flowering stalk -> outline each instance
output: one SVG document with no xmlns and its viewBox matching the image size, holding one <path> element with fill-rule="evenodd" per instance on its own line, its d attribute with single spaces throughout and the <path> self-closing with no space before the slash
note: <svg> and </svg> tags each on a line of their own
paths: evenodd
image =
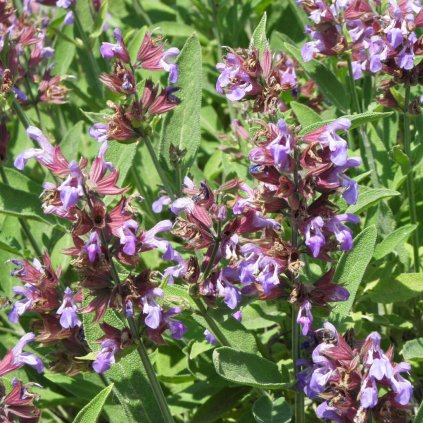
<svg viewBox="0 0 423 423">
<path fill-rule="evenodd" d="M 410 214 L 410 220 L 413 225 L 418 224 L 417 213 L 416 209 L 415 188 L 414 181 L 413 160 L 411 156 L 411 145 L 410 124 L 409 117 L 410 93 L 410 85 L 405 83 L 405 96 L 403 114 L 403 130 L 404 135 L 403 139 L 404 143 L 404 150 L 410 164 L 410 169 L 407 175 L 407 192 Z M 412 241 L 413 239 L 414 272 L 419 272 L 419 245 L 420 247 L 418 229 L 413 232 Z"/>
</svg>

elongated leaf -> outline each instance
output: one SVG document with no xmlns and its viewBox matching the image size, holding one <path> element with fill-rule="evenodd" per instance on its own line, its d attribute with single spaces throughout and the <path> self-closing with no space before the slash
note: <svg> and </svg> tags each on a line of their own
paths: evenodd
<svg viewBox="0 0 423 423">
<path fill-rule="evenodd" d="M 351 125 L 350 129 L 353 129 L 365 124 L 372 122 L 391 116 L 394 112 L 365 112 L 360 114 L 346 115 L 343 116 L 351 121 Z M 310 124 L 304 127 L 299 133 L 300 136 L 303 136 L 323 126 L 331 123 L 335 121 L 336 119 L 323 120 L 323 121 Z"/>
<path fill-rule="evenodd" d="M 341 320 L 347 316 L 354 302 L 357 291 L 362 280 L 366 269 L 373 255 L 377 236 L 377 231 L 375 226 L 370 226 L 362 231 L 354 240 L 354 246 L 352 251 L 343 253 L 337 265 L 334 280 L 343 284 L 350 294 L 349 300 L 336 303 L 331 314 L 334 320 Z"/>
<path fill-rule="evenodd" d="M 109 0 L 103 0 L 101 3 L 100 9 L 95 18 L 94 23 L 93 31 L 91 32 L 90 37 L 92 40 L 99 37 L 103 32 L 103 27 L 107 16 L 109 5 Z"/>
<path fill-rule="evenodd" d="M 115 385 L 114 392 L 118 399 L 125 413 L 127 419 L 127 423 L 137 423 L 141 421 L 148 423 L 159 423 L 163 422 L 161 414 L 157 412 L 158 407 L 144 370 L 143 365 L 137 351 L 133 349 L 125 352 L 123 356 L 117 358 L 116 363 L 104 375 L 107 381 Z M 93 351 L 97 351 L 99 347 L 98 339 L 104 334 L 98 324 L 92 321 L 92 314 L 84 314 L 83 319 L 84 331 L 88 344 Z M 109 310 L 106 314 L 104 320 L 112 326 L 121 329 L 123 324 L 118 315 Z M 88 299 L 84 297 L 84 304 L 87 304 Z"/>
<path fill-rule="evenodd" d="M 400 302 L 404 302 L 420 295 L 422 291 L 423 283 L 423 273 L 404 273 L 397 276 L 395 280 L 391 280 L 388 278 L 382 278 L 370 292 L 370 299 L 374 302 L 386 304 Z"/>
<path fill-rule="evenodd" d="M 41 208 L 41 202 L 37 195 L 31 194 L 27 192 L 16 189 L 2 183 L 0 183 L 0 213 L 10 214 L 19 217 L 38 220 L 51 224 L 57 224 L 57 221 L 54 216 L 44 214 Z"/>
<path fill-rule="evenodd" d="M 286 51 L 296 59 L 304 69 L 309 78 L 313 79 L 318 85 L 323 95 L 337 107 L 342 110 L 348 110 L 350 103 L 350 96 L 346 91 L 344 85 L 339 80 L 334 73 L 330 71 L 327 67 L 315 60 L 308 62 L 303 61 L 300 50 L 296 47 L 286 42 L 284 45 Z"/>
<path fill-rule="evenodd" d="M 70 128 L 70 129 L 64 136 L 60 143 L 60 147 L 63 154 L 67 160 L 78 160 L 78 155 L 83 129 L 84 123 L 85 122 L 81 121 L 76 124 Z"/>
<path fill-rule="evenodd" d="M 171 154 L 170 150 L 172 145 L 185 153 L 182 162 L 183 174 L 186 169 L 190 167 L 194 160 L 200 144 L 201 135 L 200 126 L 202 79 L 202 64 L 201 47 L 199 43 L 197 35 L 193 34 L 186 42 L 177 60 L 179 68 L 179 78 L 177 84 L 180 90 L 177 94 L 181 101 L 177 108 L 166 115 L 163 126 L 159 148 L 159 157 L 171 166 Z"/>
<path fill-rule="evenodd" d="M 417 359 L 415 358 L 423 359 L 423 338 L 417 338 L 419 339 L 415 339 L 405 342 L 402 352 L 403 355 L 406 360 Z"/>
<path fill-rule="evenodd" d="M 384 257 L 388 254 L 392 252 L 398 246 L 407 240 L 412 233 L 417 229 L 417 225 L 408 224 L 397 229 L 388 235 L 381 243 L 376 246 L 374 254 L 374 259 L 378 260 Z"/>
<path fill-rule="evenodd" d="M 80 411 L 75 418 L 73 423 L 95 423 L 99 417 L 107 399 L 111 392 L 114 386 L 113 384 L 112 384 L 105 388 L 97 395 L 84 407 Z"/>
<path fill-rule="evenodd" d="M 420 405 L 415 418 L 414 423 L 423 423 L 423 401 Z"/>
<path fill-rule="evenodd" d="M 305 127 L 309 125 L 318 123 L 322 121 L 321 117 L 311 108 L 303 104 L 291 100 L 290 105 L 301 126 Z"/>
<path fill-rule="evenodd" d="M 119 179 L 118 184 L 122 185 L 128 173 L 132 167 L 137 148 L 137 143 L 125 144 L 114 142 L 109 144 L 110 146 L 106 154 L 106 160 L 111 161 L 114 166 L 119 172 Z"/>
<path fill-rule="evenodd" d="M 362 212 L 384 199 L 400 195 L 399 191 L 392 190 L 385 188 L 372 188 L 360 186 L 360 192 L 357 204 L 349 206 L 346 210 L 347 213 L 353 213 L 357 214 Z"/>
<path fill-rule="evenodd" d="M 1 232 L 0 233 L 0 249 L 4 251 L 8 252 L 16 256 L 22 256 L 22 248 L 17 240 L 8 236 Z"/>
<path fill-rule="evenodd" d="M 262 395 L 254 404 L 253 409 L 253 413 L 255 420 L 259 423 L 287 423 L 291 421 L 292 412 L 289 405 L 283 397 L 277 399 L 273 401 L 266 395 Z"/>
<path fill-rule="evenodd" d="M 221 347 L 214 350 L 213 355 L 213 360 L 216 371 L 220 376 L 229 381 L 238 384 L 250 386 L 265 389 L 280 389 L 285 388 L 289 385 L 289 381 L 284 379 L 275 363 L 254 354 L 242 352 L 232 348 L 226 347 Z"/>
<path fill-rule="evenodd" d="M 250 42 L 250 46 L 253 46 L 258 49 L 259 55 L 260 58 L 268 44 L 266 33 L 267 15 L 268 14 L 264 13 L 258 25 L 254 31 Z"/>
<path fill-rule="evenodd" d="M 197 411 L 192 418 L 191 423 L 212 423 L 217 421 L 221 416 L 229 411 L 238 404 L 244 395 L 248 392 L 249 388 L 241 387 L 235 388 L 225 388 L 207 400 Z"/>
</svg>

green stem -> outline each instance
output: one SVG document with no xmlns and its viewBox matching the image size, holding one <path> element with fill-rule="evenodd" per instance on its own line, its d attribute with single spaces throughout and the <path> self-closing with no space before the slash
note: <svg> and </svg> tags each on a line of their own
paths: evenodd
<svg viewBox="0 0 423 423">
<path fill-rule="evenodd" d="M 174 423 L 174 420 L 172 416 L 165 397 L 162 389 L 150 360 L 146 349 L 139 334 L 138 329 L 136 323 L 132 317 L 128 317 L 127 320 L 140 357 L 147 374 L 153 393 L 158 404 L 163 417 L 166 423 Z"/>
<path fill-rule="evenodd" d="M 411 155 L 411 144 L 410 123 L 408 111 L 410 100 L 410 85 L 405 85 L 405 97 L 403 113 L 404 149 L 410 164 L 410 169 L 407 175 L 407 181 L 406 181 L 408 201 L 409 201 L 410 218 L 411 224 L 418 225 L 416 205 L 415 190 L 414 180 L 413 159 Z M 413 248 L 414 264 L 413 268 L 414 272 L 419 272 L 420 263 L 419 262 L 419 238 L 418 227 L 413 233 L 412 240 Z"/>
<path fill-rule="evenodd" d="M 205 306 L 202 299 L 198 297 L 192 297 L 192 298 L 196 305 L 201 315 L 206 321 L 207 325 L 211 332 L 217 340 L 222 346 L 227 346 L 231 347 L 231 344 L 225 336 L 220 329 L 218 325 L 213 318 L 209 315 Z"/>
<path fill-rule="evenodd" d="M 360 126 L 359 133 L 362 139 L 365 153 L 364 158 L 368 165 L 369 170 L 371 170 L 371 180 L 374 187 L 379 187 L 380 185 L 374 156 L 372 148 L 366 130 Z M 360 104 L 353 74 L 351 58 L 349 57 L 347 58 L 348 66 L 348 79 L 354 107 L 356 113 L 362 113 L 362 108 Z"/>
<path fill-rule="evenodd" d="M 86 49 L 86 50 L 90 64 L 97 78 L 94 78 L 95 83 L 96 87 L 95 88 L 97 93 L 103 98 L 103 87 L 98 78 L 101 73 L 101 71 L 96 59 L 93 54 L 90 42 L 86 35 L 76 10 L 73 11 L 74 14 L 75 24 L 79 34 Z"/>
<path fill-rule="evenodd" d="M 297 380 L 298 369 L 297 364 L 300 358 L 300 339 L 299 326 L 297 322 L 297 317 L 298 309 L 296 305 L 292 304 L 291 312 L 292 346 L 292 357 L 295 380 Z M 295 423 L 305 423 L 304 406 L 304 394 L 302 390 L 297 389 L 295 392 L 295 410 L 294 419 Z M 292 210 L 291 217 L 291 243 L 293 249 L 298 249 L 298 227 L 295 212 L 295 210 Z M 298 197 L 299 176 L 297 164 L 299 159 L 297 150 L 295 151 L 293 176 L 294 178 L 294 191 Z M 293 289 L 299 281 L 299 276 L 293 274 L 291 280 Z"/>
<path fill-rule="evenodd" d="M 153 26 L 153 22 L 145 11 L 142 5 L 142 1 L 140 0 L 133 0 L 133 5 L 135 10 L 147 24 L 150 28 L 151 27 Z"/>
<path fill-rule="evenodd" d="M 25 129 L 32 125 L 24 111 L 16 99 L 15 97 L 13 100 L 12 106 L 16 113 L 19 119 L 23 125 Z"/>
<path fill-rule="evenodd" d="M 149 152 L 151 158 L 159 176 L 163 184 L 165 189 L 169 192 L 171 196 L 175 196 L 174 191 L 172 186 L 161 166 L 151 141 L 149 137 L 145 136 L 143 139 L 146 145 Z"/>
</svg>

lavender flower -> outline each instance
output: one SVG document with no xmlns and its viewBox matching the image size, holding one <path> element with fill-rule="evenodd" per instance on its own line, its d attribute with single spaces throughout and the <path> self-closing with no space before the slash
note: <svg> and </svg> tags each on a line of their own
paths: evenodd
<svg viewBox="0 0 423 423">
<path fill-rule="evenodd" d="M 67 287 L 64 293 L 64 298 L 62 304 L 57 311 L 57 315 L 61 315 L 60 319 L 60 323 L 62 327 L 66 329 L 81 326 L 82 322 L 78 318 L 77 313 L 78 309 L 74 301 L 74 296 L 71 289 Z"/>
</svg>

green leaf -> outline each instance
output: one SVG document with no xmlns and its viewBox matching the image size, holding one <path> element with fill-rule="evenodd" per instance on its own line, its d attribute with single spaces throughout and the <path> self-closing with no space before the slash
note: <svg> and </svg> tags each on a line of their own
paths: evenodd
<svg viewBox="0 0 423 423">
<path fill-rule="evenodd" d="M 255 419 L 258 423 L 288 423 L 291 421 L 292 413 L 289 405 L 283 397 L 278 398 L 272 401 L 267 395 L 263 395 L 254 403 L 252 411 Z"/>
<path fill-rule="evenodd" d="M 243 396 L 247 393 L 249 389 L 244 387 L 239 387 L 235 388 L 225 388 L 214 395 L 210 398 L 201 406 L 198 409 L 190 421 L 192 423 L 212 423 L 217 421 L 226 413 L 239 404 Z"/>
<path fill-rule="evenodd" d="M 385 188 L 371 188 L 363 186 L 360 186 L 360 192 L 358 197 L 358 201 L 355 205 L 351 205 L 346 209 L 346 213 L 353 213 L 358 214 L 364 211 L 370 207 L 378 203 L 382 200 L 391 197 L 400 195 L 399 191 L 392 190 Z"/>
<path fill-rule="evenodd" d="M 387 304 L 399 302 L 405 302 L 421 294 L 423 285 L 423 273 L 404 273 L 397 276 L 395 280 L 392 280 L 388 278 L 381 278 L 379 281 L 370 292 L 370 298 L 373 302 Z"/>
<path fill-rule="evenodd" d="M 119 172 L 119 178 L 118 183 L 120 186 L 123 184 L 126 177 L 129 171 L 131 170 L 136 152 L 138 143 L 125 144 L 117 142 L 111 142 L 106 154 L 106 160 L 111 161 L 114 166 Z"/>
<path fill-rule="evenodd" d="M 159 147 L 159 158 L 171 166 L 171 160 L 170 149 L 172 145 L 180 150 L 185 152 L 182 162 L 182 174 L 184 175 L 187 168 L 191 166 L 194 161 L 196 155 L 200 144 L 201 136 L 200 124 L 202 87 L 202 60 L 201 47 L 195 32 L 186 42 L 177 60 L 179 68 L 179 77 L 177 85 L 180 89 L 177 94 L 182 101 L 173 111 L 167 114 L 164 120 Z"/>
<path fill-rule="evenodd" d="M 341 320 L 347 316 L 352 307 L 357 292 L 364 275 L 366 269 L 373 255 L 377 236 L 377 231 L 375 226 L 371 226 L 366 228 L 355 238 L 353 243 L 354 247 L 350 252 L 344 252 L 339 260 L 334 277 L 334 281 L 343 284 L 350 294 L 348 301 L 339 302 L 334 306 L 331 315 L 333 315 L 335 320 Z"/>
<path fill-rule="evenodd" d="M 321 118 L 313 109 L 303 104 L 291 100 L 290 105 L 295 115 L 301 126 L 305 127 L 312 124 L 322 122 Z"/>
<path fill-rule="evenodd" d="M 76 49 L 75 44 L 67 40 L 73 40 L 74 36 L 74 29 L 73 25 L 65 25 L 60 29 L 59 33 L 63 34 L 66 38 L 58 36 L 55 46 L 55 52 L 54 57 L 55 61 L 55 65 L 52 70 L 53 75 L 57 75 L 61 76 L 66 75 L 73 60 L 75 55 Z"/>
<path fill-rule="evenodd" d="M 414 423 L 423 423 L 423 401 L 420 405 L 415 418 L 414 421 Z"/>
<path fill-rule="evenodd" d="M 208 309 L 207 313 L 217 322 L 222 333 L 230 343 L 232 347 L 244 352 L 257 353 L 258 349 L 254 335 L 245 328 L 242 323 L 238 321 L 230 315 L 225 317 L 221 310 L 216 310 Z M 191 316 L 203 327 L 211 330 L 204 318 L 198 315 Z"/>
<path fill-rule="evenodd" d="M 308 77 L 316 82 L 323 95 L 337 107 L 342 110 L 348 110 L 350 103 L 350 97 L 345 88 L 344 84 L 337 78 L 335 74 L 322 64 L 315 60 L 308 62 L 303 61 L 300 50 L 296 47 L 285 42 L 284 46 L 286 51 L 296 59 L 304 69 Z"/>
<path fill-rule="evenodd" d="M 104 406 L 106 401 L 112 390 L 115 385 L 112 384 L 105 388 L 97 395 L 84 407 L 80 411 L 75 418 L 73 423 L 95 423 L 98 419 Z"/>
<path fill-rule="evenodd" d="M 423 338 L 417 338 L 419 339 L 415 339 L 405 342 L 402 352 L 403 355 L 406 360 L 417 359 L 415 358 L 423 359 Z"/>
<path fill-rule="evenodd" d="M 408 224 L 397 229 L 388 235 L 381 243 L 376 246 L 374 254 L 374 259 L 378 260 L 384 257 L 390 253 L 395 250 L 396 247 L 400 245 L 407 240 L 412 233 L 416 230 L 417 226 L 418 225 Z"/>
<path fill-rule="evenodd" d="M 410 170 L 410 161 L 406 154 L 403 151 L 399 145 L 396 145 L 392 148 L 391 153 L 392 157 L 395 162 L 399 164 L 404 175 L 407 175 Z"/>
<path fill-rule="evenodd" d="M 92 33 L 90 35 L 90 39 L 94 40 L 95 39 L 99 37 L 103 32 L 103 27 L 107 16 L 109 5 L 109 0 L 103 0 L 101 3 L 100 9 L 98 13 L 97 13 L 94 21 L 94 25 Z"/>
<path fill-rule="evenodd" d="M 41 202 L 37 195 L 32 194 L 21 190 L 15 189 L 0 182 L 0 213 L 3 213 L 15 216 L 29 219 L 33 219 L 55 225 L 58 223 L 54 216 L 44 214 L 41 208 Z"/>
<path fill-rule="evenodd" d="M 359 114 L 345 115 L 341 117 L 351 120 L 351 125 L 350 129 L 353 129 L 365 124 L 372 122 L 391 116 L 394 112 L 366 112 Z M 319 122 L 313 123 L 305 127 L 299 132 L 299 136 L 304 136 L 309 133 L 325 125 L 327 125 L 335 121 L 337 119 L 329 119 Z"/>
<path fill-rule="evenodd" d="M 279 370 L 277 365 L 273 362 L 250 353 L 242 352 L 232 348 L 226 347 L 221 347 L 214 350 L 213 355 L 213 362 L 217 373 L 223 378 L 233 383 L 265 389 L 281 389 L 289 386 L 289 381 L 285 380 Z"/>
<path fill-rule="evenodd" d="M 63 154 L 67 160 L 78 160 L 78 154 L 83 131 L 84 121 L 80 121 L 72 126 L 69 130 L 64 136 L 60 143 L 60 147 Z"/>
<path fill-rule="evenodd" d="M 0 232 L 0 249 L 2 250 L 18 256 L 22 257 L 22 248 L 19 243 L 15 238 L 10 237 L 6 235 L 2 232 Z"/>
<path fill-rule="evenodd" d="M 268 45 L 268 41 L 266 35 L 267 14 L 265 12 L 262 17 L 258 25 L 254 31 L 250 42 L 250 46 L 254 46 L 258 50 L 260 59 L 265 49 Z"/>
</svg>

